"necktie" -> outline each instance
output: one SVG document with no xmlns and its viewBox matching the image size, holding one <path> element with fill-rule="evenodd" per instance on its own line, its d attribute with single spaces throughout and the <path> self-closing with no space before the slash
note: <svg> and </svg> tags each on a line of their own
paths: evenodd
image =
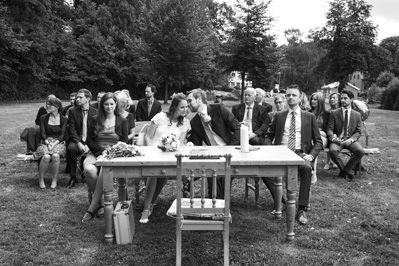
<svg viewBox="0 0 399 266">
<path fill-rule="evenodd" d="M 205 120 L 203 114 L 201 114 L 200 117 L 201 121 L 207 136 L 209 140 L 211 146 L 218 146 L 218 145 L 213 136 L 213 132 L 212 134 L 209 124 L 205 122 Z"/>
<path fill-rule="evenodd" d="M 288 148 L 293 151 L 297 150 L 296 149 L 296 129 L 295 116 L 295 112 L 293 111 L 290 113 L 292 114 L 290 124 L 289 133 Z"/>
<path fill-rule="evenodd" d="M 83 121 L 82 136 L 82 141 L 85 142 L 87 138 L 87 122 L 88 110 L 82 110 L 83 117 Z"/>
<path fill-rule="evenodd" d="M 148 104 L 148 116 L 150 116 L 150 114 L 152 107 L 152 101 L 149 101 Z"/>
<path fill-rule="evenodd" d="M 346 140 L 348 137 L 348 110 L 345 111 L 345 115 L 344 130 L 344 139 Z"/>
<path fill-rule="evenodd" d="M 246 124 L 247 122 L 248 128 L 250 133 L 252 133 L 252 119 L 251 108 L 249 105 L 247 108 L 247 112 L 245 120 Z"/>
</svg>

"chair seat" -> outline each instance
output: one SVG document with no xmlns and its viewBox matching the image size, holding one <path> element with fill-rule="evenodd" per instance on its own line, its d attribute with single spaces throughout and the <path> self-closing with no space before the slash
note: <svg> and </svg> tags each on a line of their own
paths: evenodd
<svg viewBox="0 0 399 266">
<path fill-rule="evenodd" d="M 193 198 L 193 206 L 194 207 L 190 208 L 190 198 L 182 198 L 182 207 L 183 217 L 186 219 L 192 219 L 199 220 L 197 219 L 212 220 L 224 220 L 224 215 L 223 210 L 225 205 L 225 201 L 221 199 L 216 199 L 215 208 L 212 208 L 212 199 L 204 199 L 204 208 L 201 207 L 201 198 Z M 177 210 L 177 199 L 175 199 L 170 207 L 167 212 L 167 215 L 171 217 L 176 217 Z M 231 221 L 231 213 L 229 216 L 230 223 Z M 212 212 L 209 212 L 209 209 L 212 209 Z M 220 209 L 220 212 L 217 211 Z"/>
</svg>

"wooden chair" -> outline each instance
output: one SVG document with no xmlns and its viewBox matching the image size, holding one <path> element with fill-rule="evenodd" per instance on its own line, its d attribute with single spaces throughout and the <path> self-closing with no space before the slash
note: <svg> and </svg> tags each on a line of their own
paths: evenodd
<svg viewBox="0 0 399 266">
<path fill-rule="evenodd" d="M 224 255 L 224 265 L 229 265 L 229 223 L 231 222 L 230 207 L 231 158 L 232 154 L 220 155 L 200 155 L 193 157 L 193 155 L 185 155 L 177 154 L 177 199 L 174 201 L 167 214 L 176 217 L 176 265 L 181 265 L 182 255 L 182 231 L 187 230 L 217 230 L 222 232 Z M 195 198 L 194 182 L 190 182 L 190 198 L 182 198 L 182 181 L 183 177 L 189 177 L 193 180 L 199 177 L 201 189 L 199 198 Z M 225 175 L 224 199 L 216 199 L 216 177 Z M 213 182 L 212 195 L 212 199 L 206 198 L 206 181 L 207 177 L 211 177 Z"/>
</svg>

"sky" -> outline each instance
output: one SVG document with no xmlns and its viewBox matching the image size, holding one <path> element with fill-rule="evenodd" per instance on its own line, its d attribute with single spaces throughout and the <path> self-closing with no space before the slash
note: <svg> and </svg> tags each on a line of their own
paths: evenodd
<svg viewBox="0 0 399 266">
<path fill-rule="evenodd" d="M 285 29 L 297 28 L 306 36 L 310 29 L 323 27 L 326 22 L 325 16 L 329 8 L 329 0 L 272 0 L 272 1 L 269 7 L 269 15 L 275 18 L 272 32 L 276 34 L 277 38 L 276 39 L 279 45 L 287 43 L 283 33 Z M 399 0 L 366 0 L 366 3 L 373 6 L 371 10 L 371 19 L 378 28 L 378 32 L 376 41 L 377 45 L 383 38 L 394 36 L 399 36 L 399 17 L 398 13 L 399 7 Z M 216 0 L 219 2 L 226 2 L 231 5 L 235 4 L 237 0 Z"/>
</svg>

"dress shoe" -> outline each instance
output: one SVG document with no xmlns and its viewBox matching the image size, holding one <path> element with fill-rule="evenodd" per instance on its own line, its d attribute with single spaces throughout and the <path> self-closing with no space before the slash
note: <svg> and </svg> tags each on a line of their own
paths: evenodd
<svg viewBox="0 0 399 266">
<path fill-rule="evenodd" d="M 304 210 L 299 210 L 297 213 L 296 218 L 299 223 L 299 224 L 304 225 L 306 225 L 308 221 L 307 217 L 306 219 L 306 214 Z"/>
<path fill-rule="evenodd" d="M 348 173 L 348 175 L 347 173 L 345 178 L 347 181 L 351 181 L 350 182 L 354 180 L 354 176 L 352 174 Z"/>
<path fill-rule="evenodd" d="M 347 175 L 345 171 L 340 171 L 338 175 L 338 177 L 340 177 L 346 179 L 346 175 Z"/>
<path fill-rule="evenodd" d="M 75 186 L 78 182 L 79 181 L 75 178 L 77 177 L 71 177 L 67 185 L 67 188 L 71 188 L 75 187 Z"/>
</svg>

